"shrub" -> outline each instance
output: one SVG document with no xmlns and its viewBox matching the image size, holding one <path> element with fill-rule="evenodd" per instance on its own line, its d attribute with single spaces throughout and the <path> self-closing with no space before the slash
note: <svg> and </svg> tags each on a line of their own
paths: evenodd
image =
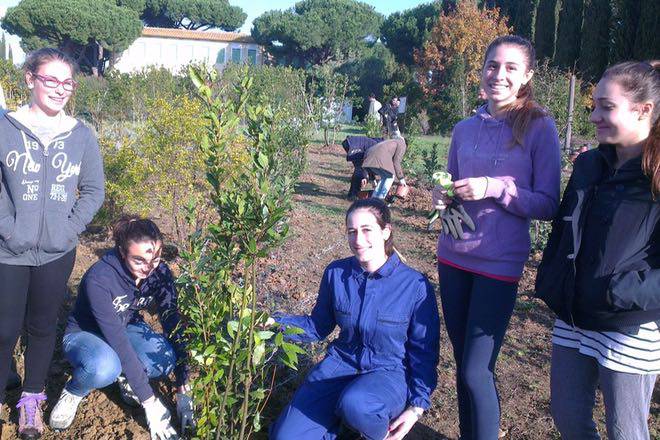
<svg viewBox="0 0 660 440">
<path fill-rule="evenodd" d="M 194 398 L 199 415 L 196 435 L 200 438 L 222 438 L 243 439 L 260 430 L 261 410 L 270 390 L 275 358 L 279 357 L 286 365 L 295 367 L 301 348 L 284 341 L 282 334 L 269 327 L 268 314 L 257 311 L 257 270 L 260 260 L 284 239 L 288 232 L 287 215 L 291 208 L 296 168 L 289 165 L 290 156 L 283 152 L 286 140 L 279 128 L 282 114 L 265 105 L 253 103 L 252 79 L 246 69 L 243 78 L 231 94 L 213 92 L 214 72 L 203 76 L 191 69 L 191 76 L 197 87 L 203 104 L 206 124 L 199 151 L 204 160 L 207 181 L 211 189 L 209 200 L 219 216 L 206 227 L 198 230 L 189 237 L 189 245 L 182 255 L 181 275 L 177 281 L 180 288 L 179 308 L 189 323 L 184 331 L 191 354 L 192 363 L 199 374 L 192 382 Z M 230 159 L 234 145 L 241 145 L 249 159 L 236 163 Z M 190 205 L 187 217 L 192 220 L 197 216 L 197 207 Z"/>
<path fill-rule="evenodd" d="M 555 120 L 559 131 L 560 137 L 564 137 L 568 121 L 568 109 L 570 74 L 566 73 L 555 67 L 549 65 L 547 61 L 538 66 L 533 79 L 534 94 L 539 104 L 547 108 Z M 576 83 L 574 112 L 572 122 L 572 133 L 582 137 L 593 138 L 595 134 L 593 126 L 589 121 L 591 98 L 590 89 L 587 84 L 578 79 Z"/>
<path fill-rule="evenodd" d="M 18 68 L 9 60 L 0 60 L 0 84 L 4 92 L 6 103 L 8 109 L 14 109 L 28 102 L 29 98 L 29 90 L 24 85 L 24 76 L 22 70 Z"/>
</svg>

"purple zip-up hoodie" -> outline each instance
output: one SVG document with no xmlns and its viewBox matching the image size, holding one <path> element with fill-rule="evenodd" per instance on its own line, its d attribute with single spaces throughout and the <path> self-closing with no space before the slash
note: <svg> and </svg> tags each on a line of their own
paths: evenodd
<svg viewBox="0 0 660 440">
<path fill-rule="evenodd" d="M 488 185 L 485 199 L 474 201 L 462 201 L 463 206 L 475 223 L 476 229 L 473 233 L 465 227 L 464 240 L 456 240 L 448 234 L 441 234 L 438 241 L 437 256 L 441 259 L 468 270 L 501 277 L 519 278 L 530 250 L 529 219 L 551 220 L 557 212 L 560 192 L 560 148 L 557 130 L 553 119 L 548 116 L 538 118 L 532 121 L 524 137 L 524 145 L 514 145 L 511 127 L 506 121 L 493 118 L 483 105 L 474 116 L 457 123 L 453 131 L 447 168 L 455 180 L 473 177 L 488 177 Z"/>
</svg>

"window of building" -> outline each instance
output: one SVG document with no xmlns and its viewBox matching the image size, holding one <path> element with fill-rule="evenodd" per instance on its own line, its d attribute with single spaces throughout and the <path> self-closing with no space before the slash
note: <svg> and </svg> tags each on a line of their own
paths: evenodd
<svg viewBox="0 0 660 440">
<path fill-rule="evenodd" d="M 232 62 L 235 63 L 240 63 L 241 61 L 241 49 L 239 48 L 232 48 Z"/>
<path fill-rule="evenodd" d="M 256 49 L 248 49 L 248 60 L 250 64 L 255 65 L 257 64 L 257 53 Z"/>
<path fill-rule="evenodd" d="M 218 51 L 216 59 L 216 64 L 224 64 L 225 62 L 226 52 L 225 48 L 222 48 Z"/>
</svg>

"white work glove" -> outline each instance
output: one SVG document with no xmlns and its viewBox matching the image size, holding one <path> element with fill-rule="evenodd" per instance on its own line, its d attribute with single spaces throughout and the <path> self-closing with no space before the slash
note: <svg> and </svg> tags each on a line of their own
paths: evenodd
<svg viewBox="0 0 660 440">
<path fill-rule="evenodd" d="M 167 408 L 163 405 L 161 401 L 154 396 L 143 402 L 142 405 L 145 411 L 146 417 L 150 431 L 151 436 L 151 440 L 178 440 L 179 437 L 171 424 L 171 418 L 170 413 Z"/>
<path fill-rule="evenodd" d="M 181 426 L 180 432 L 184 434 L 187 427 L 193 428 L 196 424 L 194 418 L 193 403 L 192 398 L 188 395 L 184 393 L 176 393 L 176 401 L 177 415 L 180 422 Z"/>
</svg>

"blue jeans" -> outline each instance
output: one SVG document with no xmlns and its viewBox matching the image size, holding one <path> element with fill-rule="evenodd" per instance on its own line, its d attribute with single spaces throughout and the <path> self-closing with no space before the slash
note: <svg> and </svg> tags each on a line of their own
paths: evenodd
<svg viewBox="0 0 660 440">
<path fill-rule="evenodd" d="M 518 283 L 500 281 L 439 263 L 440 294 L 444 319 L 453 350 L 454 357 L 457 367 L 456 379 L 461 439 L 497 440 L 499 432 L 500 406 L 495 381 L 495 365 L 515 303 Z"/>
<path fill-rule="evenodd" d="M 84 397 L 93 390 L 113 384 L 122 371 L 120 360 L 117 354 L 101 336 L 90 332 L 81 331 L 67 334 L 63 337 L 63 349 L 65 356 L 73 368 L 72 378 L 66 386 L 67 391 L 77 396 Z M 168 340 L 162 335 L 155 332 L 144 322 L 128 325 L 126 331 L 129 341 L 143 365 L 148 378 L 156 378 L 168 375 L 176 365 L 176 355 Z"/>
<path fill-rule="evenodd" d="M 596 388 L 601 388 L 605 407 L 606 428 L 609 440 L 626 440 L 649 439 L 648 420 L 650 404 L 657 375 L 632 374 L 613 371 L 600 365 L 595 358 L 582 354 L 576 349 L 553 344 L 551 374 L 551 413 L 556 426 L 564 440 L 596 440 L 600 439 L 593 417 Z"/>
<path fill-rule="evenodd" d="M 387 196 L 388 192 L 394 181 L 394 177 L 392 174 L 385 170 L 377 168 L 369 168 L 373 173 L 380 176 L 380 181 L 378 185 L 375 189 L 372 195 L 373 198 L 383 199 Z"/>
</svg>

